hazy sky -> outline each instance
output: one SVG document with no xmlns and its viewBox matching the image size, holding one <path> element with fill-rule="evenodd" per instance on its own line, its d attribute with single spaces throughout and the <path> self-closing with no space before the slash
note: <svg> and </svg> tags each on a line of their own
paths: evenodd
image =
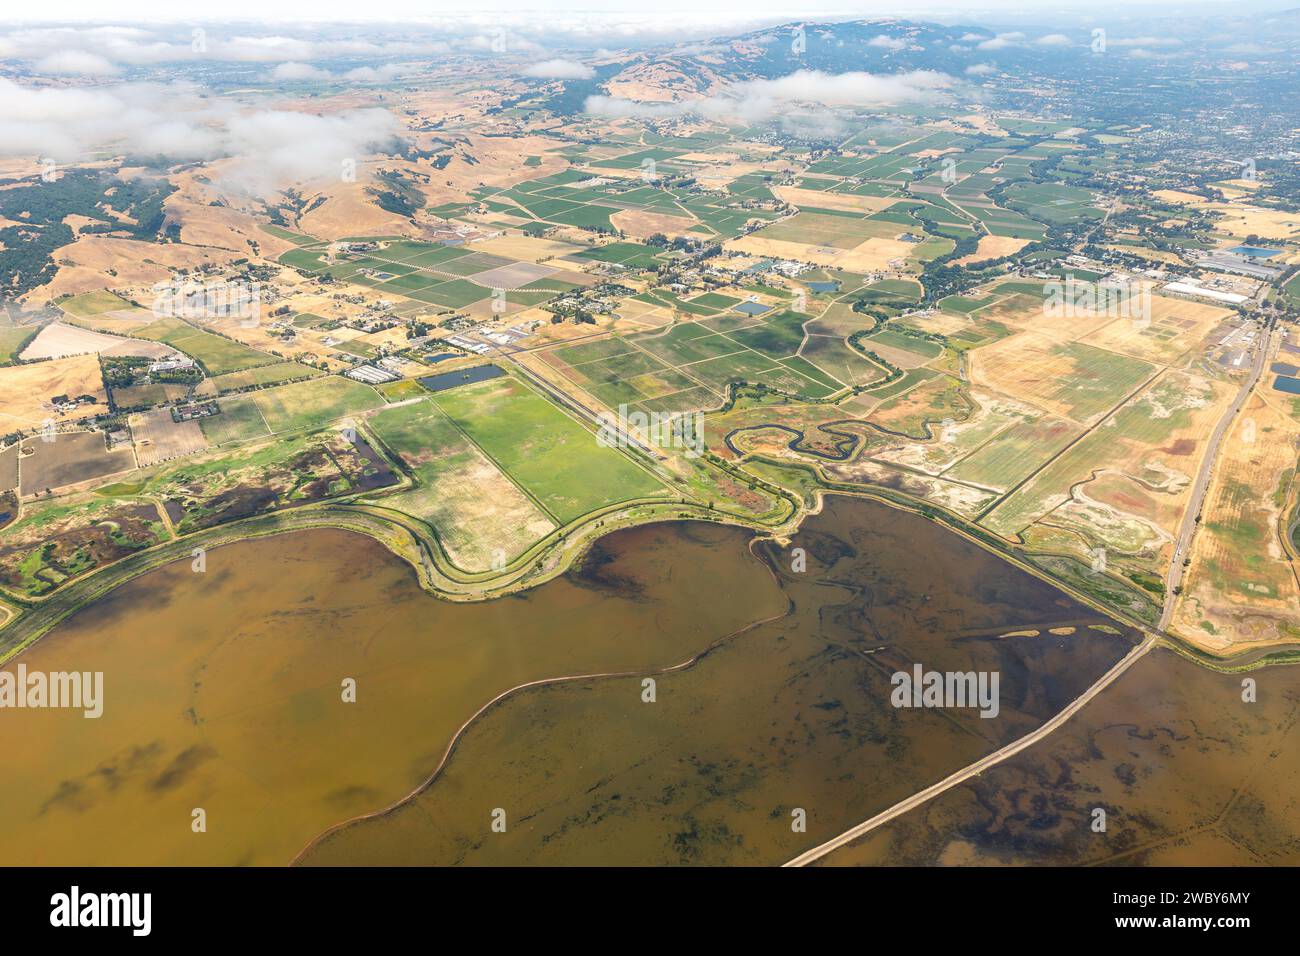
<svg viewBox="0 0 1300 956">
<path fill-rule="evenodd" d="M 218 4 L 205 0 L 117 0 L 109 5 L 100 0 L 49 0 L 31 5 L 8 4 L 0 22 L 68 20 L 178 20 L 196 22 L 238 19 L 262 20 L 396 20 L 446 17 L 472 11 L 477 15 L 516 15 L 661 20 L 667 16 L 689 22 L 751 22 L 760 18 L 788 20 L 819 17 L 860 18 L 894 15 L 915 18 L 930 16 L 977 18 L 982 14 L 1040 15 L 1045 21 L 1062 14 L 1096 14 L 1107 9 L 1128 14 L 1162 11 L 1170 14 L 1193 6 L 1199 13 L 1215 6 L 1239 15 L 1246 10 L 1277 10 L 1294 6 L 1297 0 L 1142 0 L 1138 2 L 1066 0 L 1055 2 L 1044 0 L 896 0 L 851 4 L 831 0 L 809 4 L 793 0 L 723 0 L 574 0 L 474 0 L 472 5 L 460 0 L 386 0 L 381 4 L 366 4 L 353 0 L 223 0 Z"/>
</svg>

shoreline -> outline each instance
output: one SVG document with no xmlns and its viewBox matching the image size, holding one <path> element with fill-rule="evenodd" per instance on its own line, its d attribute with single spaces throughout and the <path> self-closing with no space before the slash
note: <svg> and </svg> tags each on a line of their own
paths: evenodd
<svg viewBox="0 0 1300 956">
<path fill-rule="evenodd" d="M 129 581 L 172 562 L 190 557 L 195 549 L 211 550 L 226 545 L 296 531 L 333 528 L 367 535 L 412 567 L 421 588 L 439 599 L 456 602 L 490 601 L 543 584 L 573 568 L 602 537 L 611 532 L 666 521 L 705 521 L 750 530 L 758 538 L 788 541 L 802 526 L 807 517 L 821 513 L 826 495 L 868 499 L 929 520 L 1122 624 L 1152 635 L 1183 657 L 1212 670 L 1233 673 L 1300 662 L 1300 644 L 1248 645 L 1229 655 L 1218 654 L 1104 602 L 1053 575 L 991 535 L 973 532 L 962 518 L 928 502 L 917 502 L 886 489 L 830 487 L 823 485 L 811 490 L 812 504 L 804 502 L 800 493 L 781 488 L 779 496 L 791 509 L 774 524 L 690 503 L 648 500 L 619 503 L 585 515 L 534 543 L 500 571 L 465 573 L 451 563 L 434 533 L 418 519 L 382 506 L 382 498 L 321 503 L 266 513 L 185 535 L 100 568 L 44 600 L 27 602 L 11 598 L 7 603 L 11 616 L 0 628 L 0 667 L 11 662 L 65 620 Z"/>
</svg>

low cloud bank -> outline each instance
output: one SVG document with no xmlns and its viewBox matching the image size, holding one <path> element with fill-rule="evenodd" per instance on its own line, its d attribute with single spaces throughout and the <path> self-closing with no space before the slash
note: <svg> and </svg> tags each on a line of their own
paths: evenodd
<svg viewBox="0 0 1300 956">
<path fill-rule="evenodd" d="M 345 160 L 359 161 L 374 151 L 394 145 L 401 128 L 395 116 L 383 109 L 360 109 L 322 115 L 277 109 L 244 110 L 235 104 L 204 95 L 200 88 L 187 84 L 130 84 L 82 89 L 68 88 L 31 89 L 0 78 L 0 155 L 47 157 L 60 162 L 76 162 L 97 149 L 144 157 L 162 156 L 176 162 L 232 158 L 222 184 L 260 195 L 293 183 L 340 175 Z"/>
<path fill-rule="evenodd" d="M 863 107 L 899 103 L 932 101 L 957 84 L 953 77 L 935 71 L 919 70 L 895 74 L 875 74 L 864 72 L 832 74 L 811 70 L 801 70 L 783 77 L 742 82 L 707 97 L 671 103 L 645 103 L 617 97 L 590 96 L 584 107 L 590 114 L 610 118 L 667 118 L 676 116 L 695 115 L 720 121 L 759 122 L 779 117 L 797 119 L 804 107 L 819 108 Z"/>
</svg>

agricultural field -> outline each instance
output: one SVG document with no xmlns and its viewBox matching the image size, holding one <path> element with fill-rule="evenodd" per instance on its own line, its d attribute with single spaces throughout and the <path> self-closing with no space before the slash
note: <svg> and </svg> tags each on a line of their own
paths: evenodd
<svg viewBox="0 0 1300 956">
<path fill-rule="evenodd" d="M 377 503 L 428 522 L 434 530 L 437 540 L 454 566 L 473 573 L 503 566 L 556 527 L 556 523 L 449 419 L 432 400 L 426 400 L 381 410 L 369 418 L 368 425 L 413 476 L 417 487 L 385 496 Z"/>
<path fill-rule="evenodd" d="M 79 317 L 87 317 L 132 308 L 132 304 L 113 292 L 104 290 L 69 297 L 57 303 L 60 308 L 71 315 Z"/>
<path fill-rule="evenodd" d="M 12 364 L 19 358 L 20 354 L 28 348 L 31 342 L 39 333 L 40 329 L 36 326 L 13 325 L 3 323 L 4 316 L 0 316 L 0 366 Z"/>
<path fill-rule="evenodd" d="M 34 496 L 131 470 L 136 467 L 136 460 L 128 445 L 109 452 L 103 432 L 95 431 L 69 431 L 23 440 L 19 457 L 21 495 Z"/>
<path fill-rule="evenodd" d="M 297 383 L 258 390 L 245 397 L 255 404 L 266 426 L 272 433 L 277 434 L 313 428 L 385 405 L 383 398 L 370 386 L 338 376 L 330 376 Z"/>
<path fill-rule="evenodd" d="M 218 414 L 200 419 L 200 428 L 208 442 L 213 445 L 223 445 L 244 442 L 269 437 L 270 431 L 252 395 L 242 395 L 218 400 Z"/>
<path fill-rule="evenodd" d="M 1300 438 L 1300 421 L 1263 392 L 1252 399 L 1225 438 L 1219 470 L 1209 490 L 1182 596 L 1176 608 L 1175 629 L 1203 645 L 1223 651 L 1250 645 L 1293 641 L 1300 636 L 1300 584 L 1295 563 L 1282 540 L 1292 526 L 1296 509 L 1296 448 Z"/>
<path fill-rule="evenodd" d="M 671 161 L 683 153 L 657 148 L 635 150 L 591 163 L 590 173 L 573 169 L 527 181 L 493 193 L 490 200 L 501 208 L 541 222 L 584 229 L 621 230 L 631 236 L 645 238 L 657 232 L 672 236 L 697 232 L 722 239 L 736 235 L 749 220 L 776 218 L 775 211 L 743 207 L 743 197 L 703 195 L 670 186 L 650 186 L 637 177 L 628 179 L 623 171 L 641 171 L 645 162 L 653 163 L 658 174 L 679 168 Z"/>
<path fill-rule="evenodd" d="M 560 526 L 592 511 L 622 501 L 665 495 L 666 489 L 651 473 L 614 448 L 600 447 L 594 434 L 544 398 L 512 378 L 504 377 L 439 393 L 432 400 L 462 432 Z"/>
<path fill-rule="evenodd" d="M 549 350 L 546 356 L 552 367 L 612 410 L 623 404 L 636 411 L 686 411 L 720 404 L 730 383 L 745 381 L 819 399 L 842 389 L 845 383 L 821 366 L 798 355 L 804 340 L 803 324 L 809 317 L 799 313 L 773 310 L 757 318 L 736 314 L 695 321 L 681 322 L 663 330 L 626 335 Z M 860 355 L 850 354 L 852 365 L 867 376 L 875 369 Z M 721 301 L 731 297 L 719 296 L 706 301 L 722 308 L 738 303 Z"/>
<path fill-rule="evenodd" d="M 541 248 L 531 245 L 515 250 L 525 255 L 517 259 L 472 247 L 399 240 L 375 243 L 376 247 L 367 251 L 337 255 L 313 248 L 291 250 L 280 257 L 281 263 L 316 274 L 367 287 L 377 295 L 412 300 L 441 309 L 461 309 L 488 300 L 498 289 L 507 291 L 506 302 L 512 310 L 541 303 L 566 290 L 589 283 L 586 277 L 557 263 L 555 256 L 579 252 L 581 247 L 542 240 L 526 240 L 543 244 Z M 504 252 L 525 241 L 524 236 L 508 243 L 496 238 L 484 247 Z"/>
<path fill-rule="evenodd" d="M 1119 317 L 1078 339 L 1081 343 L 1116 352 L 1148 362 L 1169 366 L 1182 366 L 1201 356 L 1209 333 L 1221 322 L 1233 314 L 1230 310 L 1211 305 L 1155 295 L 1151 297 L 1151 313 L 1149 321 Z"/>
<path fill-rule="evenodd" d="M 1123 401 L 1154 374 L 1155 367 L 1146 362 L 1078 342 L 1062 342 L 1047 334 L 1025 331 L 970 353 L 970 374 L 972 382 L 1029 402 L 1049 413 L 1087 425 L 1093 424 Z"/>
<path fill-rule="evenodd" d="M 129 419 L 129 425 L 135 448 L 135 453 L 140 467 L 148 467 L 157 463 L 201 452 L 207 447 L 208 442 L 198 421 L 174 421 L 169 409 L 158 409 L 149 412 L 131 415 Z"/>
<path fill-rule="evenodd" d="M 1062 419 L 1030 414 L 1001 432 L 996 437 L 964 458 L 945 473 L 946 477 L 1005 492 L 1031 475 L 1083 433 L 1081 426 Z"/>
<path fill-rule="evenodd" d="M 1082 218 L 1099 219 L 1103 213 L 1094 206 L 1095 195 L 1087 190 L 1058 183 L 1014 184 L 1005 191 L 1005 198 L 1009 205 L 1023 212 L 1032 219 L 1053 224 L 1074 221 Z"/>
<path fill-rule="evenodd" d="M 177 355 L 175 350 L 159 342 L 109 335 L 59 322 L 55 322 L 43 327 L 40 331 L 21 352 L 20 356 L 25 362 L 93 353 L 108 356 L 134 356 L 162 359 Z"/>
<path fill-rule="evenodd" d="M 1021 540 L 1043 549 L 1091 556 L 1096 548 L 1105 549 L 1110 566 L 1125 566 L 1153 587 L 1164 577 L 1162 572 L 1209 434 L 1232 395 L 1231 386 L 1182 372 L 1166 372 L 1150 387 L 1056 457 L 989 512 L 980 523 L 1004 537 Z"/>
<path fill-rule="evenodd" d="M 1029 407 L 995 395 L 974 391 L 966 396 L 970 401 L 962 406 L 954 406 L 952 415 L 935 417 L 943 408 L 931 412 L 929 419 L 929 437 L 914 443 L 896 444 L 869 453 L 873 459 L 897 464 L 935 475 L 941 475 L 992 490 L 998 490 L 1006 485 L 1006 477 L 990 464 L 1006 465 L 1000 457 L 995 463 L 977 461 L 970 469 L 978 478 L 962 478 L 956 472 L 975 454 L 1002 447 L 1003 437 L 1020 429 L 1032 430 L 1042 417 Z M 870 421 L 884 420 L 889 413 L 889 402 L 867 416 Z M 918 388 L 909 394 L 921 397 L 926 393 Z M 1017 463 L 1024 467 L 1024 460 Z"/>
<path fill-rule="evenodd" d="M 135 331 L 140 337 L 164 343 L 198 362 L 211 377 L 279 362 L 278 357 L 251 348 L 233 340 L 205 331 L 179 319 L 168 318 L 159 320 Z"/>
<path fill-rule="evenodd" d="M 209 381 L 218 394 L 222 394 L 252 388 L 280 384 L 308 379 L 323 374 L 321 370 L 296 362 L 280 362 L 275 364 L 266 365 L 216 376 Z"/>
<path fill-rule="evenodd" d="M 122 388 L 111 388 L 110 391 L 114 406 L 120 411 L 127 411 L 175 401 L 185 398 L 190 390 L 188 386 L 176 384 L 152 383 L 141 385 L 135 385 Z"/>
<path fill-rule="evenodd" d="M 919 225 L 910 235 L 907 227 L 891 220 L 856 219 L 821 215 L 815 219 L 816 228 L 810 233 L 785 228 L 787 223 L 779 223 L 727 243 L 727 249 L 757 256 L 796 260 L 853 272 L 871 272 L 903 267 L 909 262 L 924 262 L 950 251 L 954 245 L 951 239 L 942 238 L 921 240 Z M 826 221 L 844 218 L 844 223 L 827 228 Z M 898 238 L 906 234 L 914 238 Z M 800 213 L 796 218 L 810 214 Z"/>
<path fill-rule="evenodd" d="M 76 420 L 104 413 L 107 405 L 107 396 L 98 360 L 95 355 L 82 355 L 15 366 L 0 368 L 0 428 L 30 430 L 48 421 L 56 422 Z M 75 401 L 85 396 L 91 400 L 69 408 L 55 409 L 53 400 L 61 397 Z"/>
</svg>

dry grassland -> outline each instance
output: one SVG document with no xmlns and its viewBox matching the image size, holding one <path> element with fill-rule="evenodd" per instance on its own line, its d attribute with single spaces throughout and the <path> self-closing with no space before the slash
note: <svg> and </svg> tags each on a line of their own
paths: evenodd
<svg viewBox="0 0 1300 956">
<path fill-rule="evenodd" d="M 953 264 L 962 266 L 970 264 L 1003 257 L 1014 254 L 1029 244 L 1030 240 L 1011 237 L 985 235 L 981 237 L 975 252 L 967 256 L 954 260 Z"/>
<path fill-rule="evenodd" d="M 1211 305 L 1156 296 L 1151 297 L 1151 320 L 1149 325 L 1129 318 L 1118 318 L 1079 339 L 1084 343 L 1163 365 L 1178 365 L 1189 359 L 1199 356 L 1204 339 L 1223 319 L 1233 314 L 1230 310 Z"/>
<path fill-rule="evenodd" d="M 777 186 L 772 188 L 774 195 L 793 206 L 867 213 L 879 212 L 895 204 L 898 200 L 891 197 L 876 197 L 797 188 L 788 186 Z M 900 226 L 900 231 L 906 227 Z"/>
<path fill-rule="evenodd" d="M 23 298 L 30 303 L 43 302 L 66 293 L 92 292 L 107 288 L 148 287 L 171 278 L 173 271 L 184 268 L 193 269 L 203 265 L 225 265 L 237 255 L 224 250 L 209 250 L 177 244 L 162 244 L 103 236 L 82 236 L 59 251 L 58 259 L 72 264 L 61 266 L 52 282 L 31 291 Z"/>
<path fill-rule="evenodd" d="M 1175 613 L 1175 631 L 1201 645 L 1220 650 L 1243 645 L 1293 641 L 1300 637 L 1300 586 L 1295 565 L 1284 550 L 1280 537 L 1285 531 L 1287 509 L 1295 504 L 1296 447 L 1300 439 L 1300 422 L 1283 413 L 1269 393 L 1259 392 L 1250 400 L 1226 437 L 1196 536 L 1183 594 Z"/>
<path fill-rule="evenodd" d="M 176 355 L 176 351 L 163 343 L 108 335 L 56 321 L 42 329 L 20 356 L 23 360 L 34 360 L 65 357 L 94 353 L 109 356 L 135 356 L 153 358 L 163 358 Z"/>
<path fill-rule="evenodd" d="M 689 230 L 698 224 L 694 219 L 638 210 L 623 210 L 610 216 L 610 221 L 615 227 L 630 236 L 643 239 L 660 232 L 670 238 L 690 235 Z"/>
<path fill-rule="evenodd" d="M 0 369 L 0 427 L 29 429 L 51 419 L 58 421 L 73 421 L 106 412 L 107 398 L 97 356 L 90 354 Z M 56 412 L 49 403 L 54 396 L 65 395 L 74 398 L 85 394 L 96 398 L 95 405 L 82 405 L 69 412 Z"/>
</svg>

